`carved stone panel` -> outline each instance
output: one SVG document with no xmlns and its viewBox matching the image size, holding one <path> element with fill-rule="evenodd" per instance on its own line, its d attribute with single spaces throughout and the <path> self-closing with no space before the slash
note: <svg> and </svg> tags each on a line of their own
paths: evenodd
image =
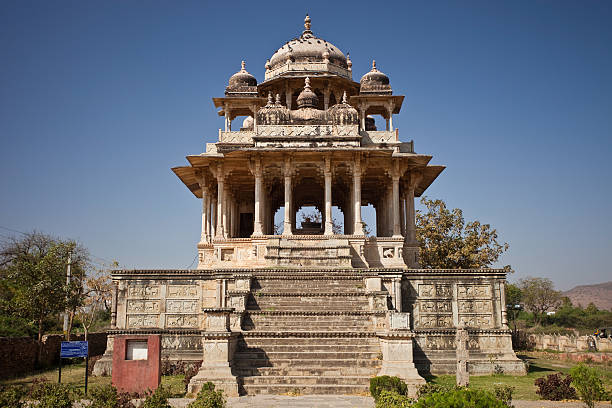
<svg viewBox="0 0 612 408">
<path fill-rule="evenodd" d="M 166 317 L 166 328 L 198 328 L 199 324 L 198 315 L 186 315 L 188 314 L 180 315 L 172 315 L 168 314 Z"/>
<path fill-rule="evenodd" d="M 440 312 L 444 313 L 448 313 L 452 312 L 452 305 L 450 300 L 424 300 L 418 302 L 419 308 L 420 313 L 436 313 Z"/>
<path fill-rule="evenodd" d="M 166 313 L 197 313 L 197 300 L 166 300 Z"/>
<path fill-rule="evenodd" d="M 151 328 L 158 327 L 159 323 L 159 315 L 152 314 L 150 315 L 128 315 L 127 319 L 128 327 L 131 328 Z"/>
<path fill-rule="evenodd" d="M 491 298 L 491 287 L 487 285 L 458 285 L 458 297 L 461 298 L 475 299 L 482 298 Z"/>
<path fill-rule="evenodd" d="M 492 328 L 492 316 L 488 315 L 460 315 L 459 317 L 460 323 L 467 327 L 478 328 Z"/>
<path fill-rule="evenodd" d="M 424 328 L 447 328 L 452 327 L 452 315 L 445 316 L 429 315 L 421 315 L 419 321 L 419 327 Z"/>
<path fill-rule="evenodd" d="M 198 298 L 198 285 L 168 285 L 167 296 L 169 298 Z"/>
<path fill-rule="evenodd" d="M 155 298 L 159 298 L 160 294 L 160 285 L 129 285 L 128 288 L 128 298 L 145 298 L 150 299 Z"/>
<path fill-rule="evenodd" d="M 458 300 L 458 309 L 459 313 L 492 313 L 492 302 L 489 300 Z"/>
<path fill-rule="evenodd" d="M 135 300 L 129 299 L 127 302 L 127 313 L 160 313 L 160 305 L 159 301 L 155 300 L 150 301 L 148 300 Z"/>
</svg>

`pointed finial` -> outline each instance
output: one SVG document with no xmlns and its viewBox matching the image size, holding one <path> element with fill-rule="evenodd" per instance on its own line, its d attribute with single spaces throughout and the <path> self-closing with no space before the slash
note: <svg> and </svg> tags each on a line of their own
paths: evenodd
<svg viewBox="0 0 612 408">
<path fill-rule="evenodd" d="M 344 91 L 342 101 L 343 104 L 347 104 L 347 95 L 346 91 Z"/>
<path fill-rule="evenodd" d="M 276 99 L 275 104 L 280 106 L 281 104 L 281 99 L 280 94 L 277 93 L 276 95 Z"/>
<path fill-rule="evenodd" d="M 372 62 L 372 69 L 373 71 L 377 70 L 376 66 L 376 62 L 374 59 Z"/>
<path fill-rule="evenodd" d="M 305 89 L 309 89 L 310 87 L 310 79 L 311 78 L 307 77 L 305 79 Z"/>
<path fill-rule="evenodd" d="M 306 31 L 310 31 L 311 27 L 311 20 L 308 14 L 307 13 L 304 22 L 304 26 Z"/>
<path fill-rule="evenodd" d="M 353 69 L 352 68 L 352 62 L 350 58 L 350 53 L 347 53 L 347 65 L 349 70 Z"/>
<path fill-rule="evenodd" d="M 268 94 L 268 102 L 267 100 L 268 105 L 272 105 L 273 101 L 272 93 L 270 91 Z"/>
<path fill-rule="evenodd" d="M 241 70 L 244 71 L 245 71 L 245 61 L 243 61 L 245 60 L 241 61 Z"/>
</svg>

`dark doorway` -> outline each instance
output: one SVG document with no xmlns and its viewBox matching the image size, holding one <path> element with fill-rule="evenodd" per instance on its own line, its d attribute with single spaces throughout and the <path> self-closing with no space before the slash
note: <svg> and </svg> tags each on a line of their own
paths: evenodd
<svg viewBox="0 0 612 408">
<path fill-rule="evenodd" d="M 254 229 L 254 213 L 240 213 L 240 231 L 239 238 L 246 238 L 250 237 L 253 233 Z"/>
</svg>

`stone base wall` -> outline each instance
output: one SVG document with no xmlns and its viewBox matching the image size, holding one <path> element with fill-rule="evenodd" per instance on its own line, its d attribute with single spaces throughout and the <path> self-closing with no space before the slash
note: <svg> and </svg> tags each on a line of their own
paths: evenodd
<svg viewBox="0 0 612 408">
<path fill-rule="evenodd" d="M 593 339 L 595 343 L 595 347 L 597 351 L 606 352 L 612 352 L 612 338 L 601 338 L 593 336 L 578 336 L 538 334 L 531 334 L 528 338 L 529 343 L 532 348 L 536 350 L 552 350 L 564 352 L 589 351 L 589 338 Z"/>
<path fill-rule="evenodd" d="M 2 364 L 0 364 L 0 378 L 9 378 L 26 374 L 37 368 L 36 363 L 39 346 L 37 341 L 28 337 L 21 337 L 17 338 L 0 338 L 0 355 L 2 355 Z M 41 355 L 38 367 L 45 367 L 55 364 L 59 361 L 60 343 L 65 339 L 63 335 L 56 334 L 43 336 L 41 347 Z M 90 356 L 102 355 L 105 351 L 107 337 L 106 333 L 90 333 L 88 336 Z M 73 335 L 70 340 L 77 341 L 84 340 L 84 335 Z"/>
</svg>

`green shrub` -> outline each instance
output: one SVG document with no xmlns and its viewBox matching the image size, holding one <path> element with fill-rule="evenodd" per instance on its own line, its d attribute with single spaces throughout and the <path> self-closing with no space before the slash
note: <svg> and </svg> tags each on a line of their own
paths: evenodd
<svg viewBox="0 0 612 408">
<path fill-rule="evenodd" d="M 195 401 L 193 401 L 187 408 L 226 408 L 226 402 L 222 390 L 215 391 L 215 387 L 213 383 L 208 382 L 203 384 L 202 388 L 198 394 Z"/>
<path fill-rule="evenodd" d="M 44 382 L 36 385 L 31 394 L 33 398 L 39 401 L 37 408 L 71 408 L 74 400 L 73 393 L 68 385 L 64 384 L 50 383 L 44 383 Z"/>
<path fill-rule="evenodd" d="M 376 408 L 408 408 L 412 405 L 412 400 L 405 395 L 401 395 L 394 391 L 382 390 L 379 395 L 378 399 L 376 402 Z"/>
<path fill-rule="evenodd" d="M 0 387 L 0 407 L 9 408 L 21 408 L 25 406 L 24 402 L 22 402 L 25 392 L 22 387 L 9 386 L 7 387 Z"/>
<path fill-rule="evenodd" d="M 564 377 L 560 372 L 556 374 L 551 374 L 547 376 L 536 379 L 534 383 L 538 388 L 536 392 L 543 399 L 557 401 L 568 399 L 577 399 L 576 390 L 571 385 L 572 378 L 569 375 Z"/>
<path fill-rule="evenodd" d="M 420 399 L 426 396 L 434 393 L 443 392 L 447 392 L 459 389 L 456 385 L 437 384 L 429 382 L 422 385 L 418 388 L 417 395 L 417 399 Z"/>
<path fill-rule="evenodd" d="M 408 389 L 406 384 L 398 377 L 384 376 L 378 376 L 370 379 L 370 392 L 373 398 L 377 401 L 382 390 L 393 391 L 400 395 L 406 395 Z"/>
<path fill-rule="evenodd" d="M 437 408 L 441 407 L 450 408 L 508 408 L 508 405 L 496 399 L 492 393 L 482 390 L 463 388 L 450 391 L 430 394 L 422 398 L 411 407 L 416 408 Z"/>
<path fill-rule="evenodd" d="M 579 365 L 575 366 L 570 370 L 571 380 L 579 395 L 581 400 L 590 408 L 594 407 L 596 401 L 607 400 L 607 394 L 603 386 L 601 375 L 597 369 L 589 367 L 581 362 Z"/>
<path fill-rule="evenodd" d="M 134 408 L 129 393 L 119 393 L 115 387 L 111 385 L 106 385 L 104 386 L 96 387 L 91 390 L 89 396 L 91 402 L 90 408 Z"/>
<path fill-rule="evenodd" d="M 140 408 L 171 408 L 168 401 L 171 395 L 169 389 L 164 388 L 160 385 L 154 392 L 148 392 L 144 401 Z"/>
<path fill-rule="evenodd" d="M 502 384 L 495 384 L 494 387 L 494 393 L 497 399 L 501 401 L 510 406 L 512 401 L 512 395 L 515 388 L 511 386 Z"/>
</svg>

